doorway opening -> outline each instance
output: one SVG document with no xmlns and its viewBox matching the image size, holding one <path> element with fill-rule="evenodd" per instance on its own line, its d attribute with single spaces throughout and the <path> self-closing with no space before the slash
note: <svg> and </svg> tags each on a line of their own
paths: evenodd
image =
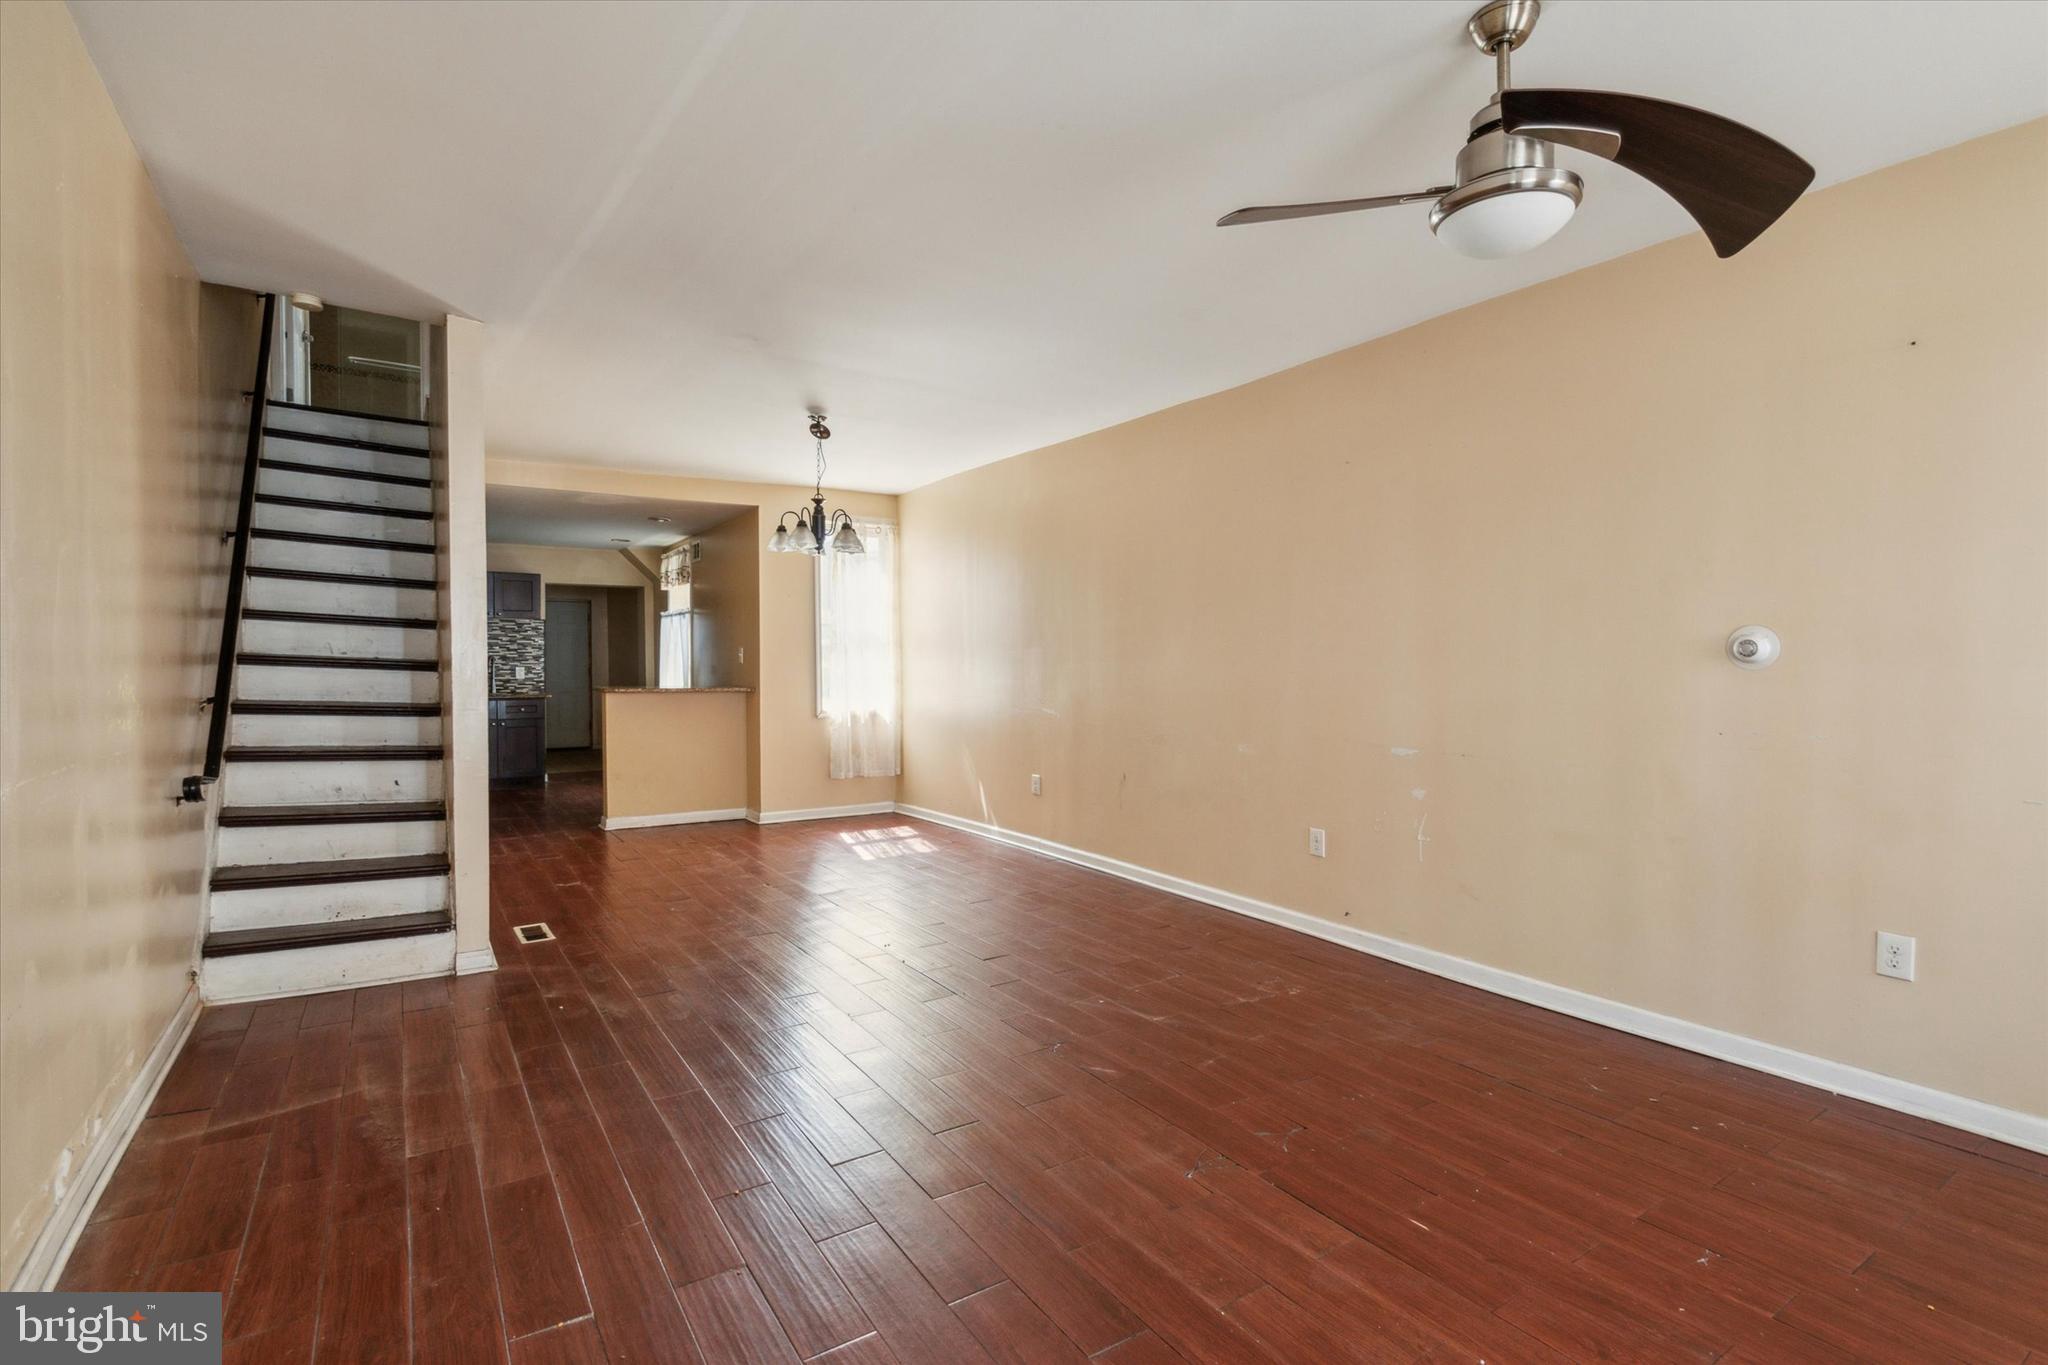
<svg viewBox="0 0 2048 1365">
<path fill-rule="evenodd" d="M 572 799 L 609 778 L 607 713 L 627 715 L 624 725 L 644 724 L 630 700 L 611 705 L 612 693 L 715 687 L 727 681 L 711 663 L 730 657 L 732 667 L 749 666 L 758 592 L 753 575 L 759 549 L 754 509 L 742 505 L 616 496 L 494 485 L 486 493 L 494 738 L 518 732 L 520 763 L 492 766 L 493 785 L 539 784 Z M 724 557 L 703 601 L 690 596 L 700 539 L 718 531 Z"/>
<path fill-rule="evenodd" d="M 650 685 L 648 669 L 649 589 L 596 583 L 550 582 L 545 586 L 544 639 L 549 698 L 545 726 L 548 774 L 600 770 L 604 741 L 600 694 L 606 688 L 636 688 Z"/>
</svg>

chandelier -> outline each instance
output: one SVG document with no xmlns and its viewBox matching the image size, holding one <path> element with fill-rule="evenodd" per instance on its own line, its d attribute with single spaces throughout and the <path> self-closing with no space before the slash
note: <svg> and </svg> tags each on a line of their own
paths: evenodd
<svg viewBox="0 0 2048 1365">
<path fill-rule="evenodd" d="M 822 413 L 811 413 L 808 429 L 816 444 L 816 481 L 810 511 L 788 511 L 782 514 L 767 547 L 770 552 L 822 555 L 828 552 L 844 554 L 864 554 L 864 547 L 854 528 L 850 515 L 840 508 L 826 514 L 822 485 L 825 468 L 824 443 L 831 435 Z M 794 526 L 783 524 L 793 518 Z"/>
</svg>

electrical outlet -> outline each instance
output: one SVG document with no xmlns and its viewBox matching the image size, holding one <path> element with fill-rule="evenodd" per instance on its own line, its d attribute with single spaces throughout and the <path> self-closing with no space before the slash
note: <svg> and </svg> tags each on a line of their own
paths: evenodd
<svg viewBox="0 0 2048 1365">
<path fill-rule="evenodd" d="M 745 651 L 743 646 L 738 648 L 738 663 L 743 665 L 745 661 Z"/>
<path fill-rule="evenodd" d="M 1880 931 L 1876 935 L 1876 960 L 1875 971 L 1880 975 L 1908 981 L 1915 980 L 1916 938 Z"/>
<path fill-rule="evenodd" d="M 1320 828 L 1310 827 L 1309 832 L 1308 850 L 1311 856 L 1321 858 L 1326 856 L 1326 832 Z"/>
<path fill-rule="evenodd" d="M 525 665 L 515 665 L 514 672 L 515 679 L 525 679 L 527 671 Z"/>
<path fill-rule="evenodd" d="M 1038 796 L 1042 795 L 1042 784 L 1040 774 L 1034 773 L 1030 777 L 1030 788 L 1032 796 Z"/>
</svg>

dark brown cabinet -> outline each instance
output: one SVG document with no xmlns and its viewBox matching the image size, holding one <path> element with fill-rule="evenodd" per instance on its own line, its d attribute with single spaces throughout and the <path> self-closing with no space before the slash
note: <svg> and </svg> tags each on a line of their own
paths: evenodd
<svg viewBox="0 0 2048 1365">
<path fill-rule="evenodd" d="M 545 701 L 538 699 L 493 699 L 490 703 L 489 725 L 490 739 L 490 778 L 495 784 L 541 780 L 545 774 L 546 753 L 545 738 Z"/>
<path fill-rule="evenodd" d="M 542 580 L 539 574 L 494 571 L 489 573 L 488 614 L 496 617 L 541 618 L 543 594 Z"/>
</svg>

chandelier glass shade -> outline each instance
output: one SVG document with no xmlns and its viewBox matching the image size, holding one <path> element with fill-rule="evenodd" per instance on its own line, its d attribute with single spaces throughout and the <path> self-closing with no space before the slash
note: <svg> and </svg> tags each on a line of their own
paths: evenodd
<svg viewBox="0 0 2048 1365">
<path fill-rule="evenodd" d="M 816 444 L 816 480 L 810 509 L 783 512 L 767 546 L 770 553 L 801 553 L 815 556 L 827 554 L 864 554 L 865 550 L 849 514 L 841 508 L 827 513 L 821 482 L 825 471 L 824 442 L 830 435 L 822 414 L 813 413 L 810 420 L 809 430 Z"/>
</svg>

